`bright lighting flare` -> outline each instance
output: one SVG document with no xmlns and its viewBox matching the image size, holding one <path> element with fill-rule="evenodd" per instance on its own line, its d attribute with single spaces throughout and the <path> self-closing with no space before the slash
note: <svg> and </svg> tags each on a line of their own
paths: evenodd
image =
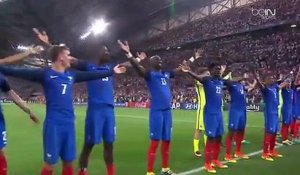
<svg viewBox="0 0 300 175">
<path fill-rule="evenodd" d="M 18 45 L 17 48 L 18 50 L 25 51 L 29 50 L 31 47 L 30 46 Z"/>
<path fill-rule="evenodd" d="M 91 33 L 92 32 L 87 32 L 83 34 L 80 36 L 80 39 L 82 40 L 88 37 Z"/>
<path fill-rule="evenodd" d="M 86 38 L 90 35 L 92 34 L 97 35 L 102 33 L 106 30 L 108 25 L 110 24 L 106 22 L 105 23 L 104 19 L 99 19 L 93 22 L 95 23 L 91 24 L 93 25 L 89 27 L 88 31 L 81 35 L 80 38 L 81 40 L 82 38 L 82 40 Z"/>
<path fill-rule="evenodd" d="M 296 26 L 298 25 L 294 24 L 289 27 L 293 28 L 298 27 Z"/>
<path fill-rule="evenodd" d="M 90 30 L 92 31 L 94 35 L 96 35 L 104 32 L 106 29 L 108 25 L 109 24 L 105 22 L 104 19 L 99 19 L 101 20 L 96 20 L 92 26 Z"/>
</svg>

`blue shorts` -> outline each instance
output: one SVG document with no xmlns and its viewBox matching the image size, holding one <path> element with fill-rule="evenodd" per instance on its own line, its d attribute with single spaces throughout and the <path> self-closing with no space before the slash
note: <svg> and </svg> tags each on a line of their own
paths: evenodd
<svg viewBox="0 0 300 175">
<path fill-rule="evenodd" d="M 266 132 L 272 134 L 276 134 L 279 130 L 279 118 L 278 113 L 269 113 L 265 111 L 264 113 L 265 117 L 265 128 Z"/>
<path fill-rule="evenodd" d="M 63 125 L 61 124 L 59 125 L 52 122 L 48 122 L 46 121 L 44 122 L 43 133 L 43 139 L 44 157 L 44 161 L 49 164 L 52 165 L 56 164 L 60 158 L 65 162 L 71 162 L 75 160 L 76 158 L 76 152 L 75 131 L 75 127 L 74 123 L 67 123 Z"/>
<path fill-rule="evenodd" d="M 204 122 L 206 135 L 211 138 L 219 137 L 223 136 L 224 132 L 223 119 L 222 113 L 208 113 L 204 112 Z"/>
<path fill-rule="evenodd" d="M 172 130 L 172 114 L 170 109 L 163 110 L 151 109 L 150 110 L 149 122 L 150 138 L 152 140 L 160 140 L 169 141 L 171 140 Z"/>
<path fill-rule="evenodd" d="M 5 121 L 3 116 L 4 115 L 0 114 L 0 134 L 1 132 L 0 139 L 0 149 L 2 149 L 6 146 L 7 142 L 7 138 L 6 131 Z"/>
<path fill-rule="evenodd" d="M 246 127 L 247 118 L 246 117 L 246 111 L 242 111 L 237 109 L 230 109 L 229 112 L 229 121 L 228 126 L 229 130 L 237 131 L 241 131 L 245 129 Z"/>
<path fill-rule="evenodd" d="M 297 120 L 300 120 L 300 112 L 298 108 L 297 110 L 295 110 L 294 118 Z"/>
<path fill-rule="evenodd" d="M 282 119 L 282 123 L 286 125 L 290 125 L 292 122 L 293 118 L 292 114 L 293 115 L 291 110 L 283 110 L 281 111 Z"/>
<path fill-rule="evenodd" d="M 115 120 L 114 107 L 109 105 L 104 104 L 102 105 L 97 105 L 97 107 L 88 107 L 87 112 L 87 114 L 85 122 L 85 143 L 92 144 L 97 144 L 101 143 L 102 138 L 105 143 L 113 143 L 115 140 L 116 131 Z"/>
</svg>

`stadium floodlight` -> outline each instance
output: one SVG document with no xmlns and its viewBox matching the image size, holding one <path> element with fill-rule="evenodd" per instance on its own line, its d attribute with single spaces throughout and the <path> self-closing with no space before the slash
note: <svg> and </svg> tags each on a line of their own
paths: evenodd
<svg viewBox="0 0 300 175">
<path fill-rule="evenodd" d="M 295 24 L 293 24 L 289 27 L 294 28 L 298 26 Z"/>
<path fill-rule="evenodd" d="M 102 34 L 107 28 L 109 24 L 110 23 L 105 22 L 105 20 L 103 19 L 99 19 L 95 20 L 89 28 L 88 31 L 81 35 L 80 38 L 82 40 L 86 39 L 89 35 L 93 34 L 95 35 Z"/>
</svg>

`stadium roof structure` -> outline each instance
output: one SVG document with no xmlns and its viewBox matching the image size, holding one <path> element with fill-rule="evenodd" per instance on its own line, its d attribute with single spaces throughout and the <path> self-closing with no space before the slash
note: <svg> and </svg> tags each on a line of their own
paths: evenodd
<svg viewBox="0 0 300 175">
<path fill-rule="evenodd" d="M 94 55 L 88 55 L 100 46 L 99 45 L 103 43 L 108 45 L 115 42 L 118 39 L 127 39 L 139 32 L 145 31 L 150 27 L 153 20 L 168 18 L 176 8 L 176 13 L 180 13 L 190 8 L 196 7 L 198 5 L 202 5 L 213 0 L 133 0 L 90 0 L 86 1 L 78 0 L 0 0 L 0 41 L 1 47 L 0 52 L 0 56 L 7 55 L 15 52 L 14 47 L 19 44 L 28 45 L 33 43 L 37 43 L 36 39 L 31 29 L 34 27 L 47 31 L 52 41 L 57 43 L 62 42 L 67 44 L 76 55 L 87 57 Z M 80 36 L 95 18 L 103 18 L 110 23 L 109 30 L 100 37 L 92 37 L 83 41 L 79 39 Z"/>
</svg>

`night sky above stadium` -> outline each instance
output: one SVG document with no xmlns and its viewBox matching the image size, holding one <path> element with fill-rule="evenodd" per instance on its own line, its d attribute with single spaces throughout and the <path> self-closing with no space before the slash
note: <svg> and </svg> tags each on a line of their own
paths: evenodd
<svg viewBox="0 0 300 175">
<path fill-rule="evenodd" d="M 143 0 L 143 3 L 139 0 L 90 0 L 86 1 L 78 0 L 2 0 L 0 3 L 0 38 L 1 50 L 0 54 L 2 57 L 15 51 L 13 49 L 17 44 L 28 45 L 33 43 L 37 43 L 36 39 L 31 29 L 36 27 L 42 30 L 46 30 L 53 43 L 66 43 L 77 54 L 82 55 L 91 52 L 103 43 L 113 46 L 114 41 L 118 39 L 129 39 L 134 35 L 142 32 L 149 28 L 153 19 L 159 16 L 165 17 L 185 10 L 195 5 L 195 1 L 187 0 Z M 108 31 L 100 37 L 90 37 L 82 42 L 79 37 L 93 21 L 98 18 L 103 18 L 110 23 Z M 206 1 L 208 0 L 203 0 L 202 3 Z"/>
</svg>

